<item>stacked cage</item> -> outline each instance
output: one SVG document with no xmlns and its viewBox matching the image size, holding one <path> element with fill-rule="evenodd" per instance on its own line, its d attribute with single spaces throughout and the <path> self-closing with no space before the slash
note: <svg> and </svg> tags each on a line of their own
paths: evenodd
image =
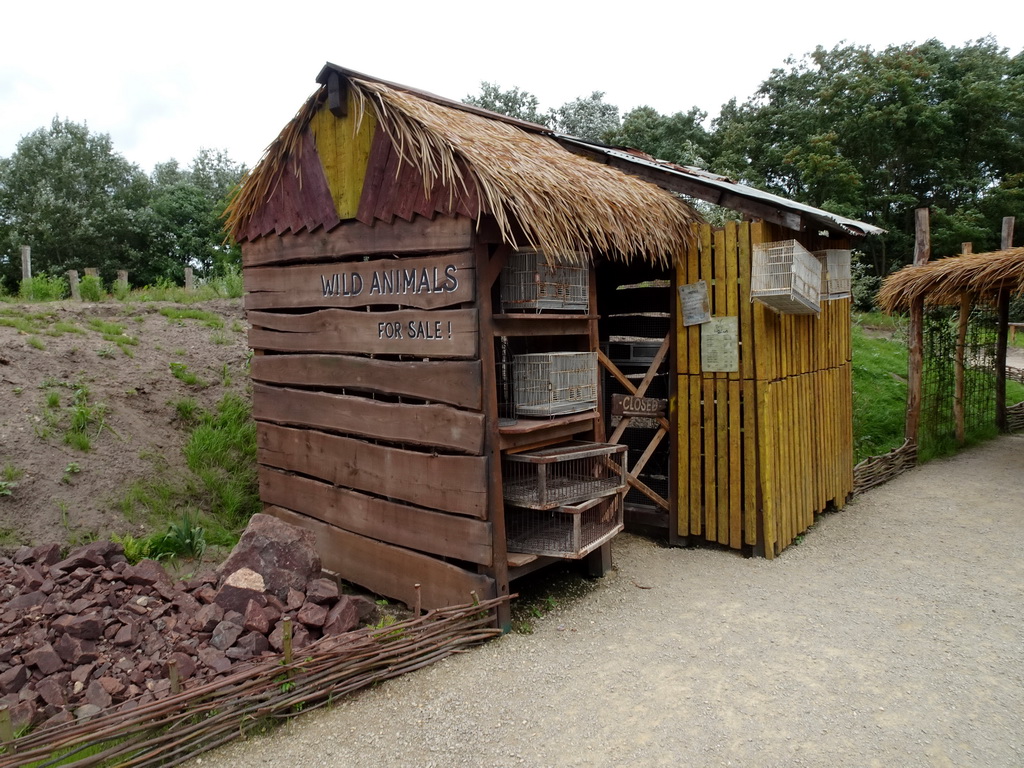
<svg viewBox="0 0 1024 768">
<path fill-rule="evenodd" d="M 822 289 L 822 263 L 795 240 L 755 244 L 753 250 L 750 296 L 752 300 L 756 300 L 783 314 L 816 314 L 820 312 L 820 300 Z"/>
<path fill-rule="evenodd" d="M 833 300 L 851 297 L 852 282 L 851 263 L 851 251 L 842 249 L 828 249 L 826 250 L 816 251 L 812 254 L 817 258 L 822 268 L 822 279 L 821 300 Z"/>
<path fill-rule="evenodd" d="M 578 257 L 579 265 L 557 265 L 549 263 L 542 253 L 534 251 L 514 251 L 502 272 L 500 283 L 501 306 L 503 312 L 535 312 L 539 311 L 576 312 L 586 312 L 589 308 L 589 272 L 582 257 Z"/>
<path fill-rule="evenodd" d="M 603 544 L 623 529 L 621 500 L 625 489 L 626 446 L 577 441 L 556 446 L 503 456 L 502 465 L 508 546 L 511 551 L 577 560 Z"/>
</svg>

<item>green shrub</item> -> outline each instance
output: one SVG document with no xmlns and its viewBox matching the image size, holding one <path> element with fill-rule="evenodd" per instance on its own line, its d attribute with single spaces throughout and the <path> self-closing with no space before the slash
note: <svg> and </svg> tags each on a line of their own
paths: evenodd
<svg viewBox="0 0 1024 768">
<path fill-rule="evenodd" d="M 69 295 L 69 285 L 66 277 L 56 276 L 49 276 L 45 272 L 21 282 L 18 296 L 24 301 L 35 301 L 40 302 L 61 300 Z"/>
<path fill-rule="evenodd" d="M 80 280 L 79 289 L 80 295 L 83 301 L 94 302 L 101 302 L 107 297 L 104 288 L 103 283 L 100 277 L 93 275 L 87 275 Z"/>
</svg>

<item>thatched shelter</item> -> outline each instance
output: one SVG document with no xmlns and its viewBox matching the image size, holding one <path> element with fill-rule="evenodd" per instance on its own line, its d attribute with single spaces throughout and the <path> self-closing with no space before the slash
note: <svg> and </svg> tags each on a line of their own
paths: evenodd
<svg viewBox="0 0 1024 768">
<path fill-rule="evenodd" d="M 915 299 L 922 299 L 929 305 L 958 305 L 963 295 L 994 301 L 999 292 L 1005 290 L 1018 294 L 1024 293 L 1024 246 L 986 253 L 966 254 L 941 259 L 921 265 L 910 265 L 887 277 L 883 282 L 879 295 L 879 304 L 887 312 L 905 311 Z"/>
</svg>

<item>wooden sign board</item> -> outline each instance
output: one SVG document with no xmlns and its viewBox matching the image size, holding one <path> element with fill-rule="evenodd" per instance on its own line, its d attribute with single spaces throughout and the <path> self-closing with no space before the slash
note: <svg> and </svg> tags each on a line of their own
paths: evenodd
<svg viewBox="0 0 1024 768">
<path fill-rule="evenodd" d="M 646 417 L 650 418 L 665 417 L 669 401 L 665 399 L 631 396 L 633 395 L 612 394 L 612 416 Z"/>
<path fill-rule="evenodd" d="M 471 302 L 475 299 L 475 266 L 471 252 L 462 252 L 440 256 L 381 259 L 247 268 L 244 274 L 246 309 L 267 309 L 332 307 L 347 308 L 388 305 L 433 309 Z"/>
<path fill-rule="evenodd" d="M 707 284 L 703 279 L 693 283 L 678 286 L 682 319 L 683 326 L 690 326 L 709 322 L 711 318 Z"/>
<path fill-rule="evenodd" d="M 708 322 L 701 325 L 701 369 L 705 372 L 739 372 L 739 354 L 738 317 L 734 316 L 713 318 Z"/>
</svg>

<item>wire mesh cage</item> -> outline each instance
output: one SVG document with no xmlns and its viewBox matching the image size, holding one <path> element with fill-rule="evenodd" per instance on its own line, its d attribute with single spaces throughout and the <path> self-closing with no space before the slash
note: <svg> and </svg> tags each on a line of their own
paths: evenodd
<svg viewBox="0 0 1024 768">
<path fill-rule="evenodd" d="M 509 508 L 506 513 L 507 544 L 509 551 L 569 559 L 579 559 L 611 539 L 623 529 L 623 506 L 620 495 L 586 501 L 576 505 L 564 506 L 551 510 L 541 510 Z"/>
<path fill-rule="evenodd" d="M 554 416 L 594 409 L 597 405 L 598 366 L 596 352 L 554 352 L 517 355 L 513 356 L 513 389 L 515 412 L 518 417 Z"/>
<path fill-rule="evenodd" d="M 851 297 L 852 280 L 851 265 L 851 251 L 842 249 L 827 249 L 813 252 L 822 267 L 822 281 L 821 298 L 832 300 Z"/>
<path fill-rule="evenodd" d="M 820 310 L 820 298 L 822 282 L 822 265 L 818 259 L 794 240 L 755 244 L 753 251 L 750 298 L 755 299 L 783 314 L 817 314 Z"/>
<path fill-rule="evenodd" d="M 579 266 L 550 264 L 541 252 L 520 250 L 512 253 L 501 274 L 500 287 L 502 312 L 554 310 L 565 312 L 589 311 L 589 268 L 584 264 Z"/>
<path fill-rule="evenodd" d="M 503 495 L 506 502 L 515 506 L 540 510 L 549 510 L 616 494 L 625 488 L 626 445 L 572 441 L 554 446 L 502 456 Z"/>
<path fill-rule="evenodd" d="M 573 559 L 581 557 L 607 541 L 623 528 L 622 497 L 626 487 L 625 473 L 627 450 L 625 445 L 574 441 L 551 447 L 504 456 L 502 465 L 508 546 L 511 551 Z"/>
</svg>

